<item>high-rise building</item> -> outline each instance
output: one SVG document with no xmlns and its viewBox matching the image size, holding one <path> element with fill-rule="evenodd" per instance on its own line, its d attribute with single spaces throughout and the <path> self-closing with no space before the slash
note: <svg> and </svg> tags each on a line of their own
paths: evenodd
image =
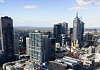
<svg viewBox="0 0 100 70">
<path fill-rule="evenodd" d="M 24 37 L 19 37 L 19 55 L 26 54 L 26 36 L 22 36 Z"/>
<path fill-rule="evenodd" d="M 82 22 L 78 16 L 78 12 L 77 15 L 73 22 L 73 42 L 76 43 L 78 42 L 79 44 L 80 45 L 83 41 L 84 28 L 84 22 Z"/>
<path fill-rule="evenodd" d="M 27 51 L 26 46 L 26 37 L 29 37 L 29 32 L 27 31 L 25 31 L 21 29 L 21 30 L 17 28 L 15 28 L 14 31 L 14 47 L 15 49 L 14 50 L 16 55 L 19 55 L 26 54 L 26 49 Z"/>
<path fill-rule="evenodd" d="M 61 43 L 62 41 L 61 40 L 62 28 L 61 24 L 59 23 L 60 24 L 55 24 L 54 27 L 54 38 L 55 38 L 57 43 Z"/>
<path fill-rule="evenodd" d="M 7 16 L 3 17 L 1 17 L 0 22 L 0 62 L 2 63 L 7 61 L 11 61 L 13 59 L 14 53 L 14 46 L 13 45 L 14 41 L 13 38 L 14 40 L 13 29 L 13 22 L 12 18 L 11 18 Z"/>
<path fill-rule="evenodd" d="M 86 43 L 85 47 L 94 46 L 98 45 L 97 44 L 97 38 L 98 40 L 97 36 L 96 36 L 91 33 L 87 33 L 86 35 L 85 33 L 85 45 Z"/>
<path fill-rule="evenodd" d="M 61 47 L 63 45 L 62 42 L 63 40 L 64 44 L 65 44 L 68 34 L 68 23 L 64 22 L 64 23 L 55 24 L 54 27 L 54 31 L 53 29 L 54 33 L 54 38 L 55 38 L 57 43 L 60 43 Z"/>
<path fill-rule="evenodd" d="M 70 34 L 69 32 L 70 36 L 71 38 L 73 33 L 73 28 L 70 28 Z"/>
<path fill-rule="evenodd" d="M 50 60 L 54 60 L 55 58 L 55 39 L 49 38 L 48 39 L 48 35 L 44 35 L 43 33 L 39 32 L 33 32 L 35 33 L 31 33 L 29 34 L 30 38 L 30 59 L 34 61 L 36 61 L 40 63 L 49 61 Z"/>
<path fill-rule="evenodd" d="M 30 38 L 28 37 L 26 37 L 26 54 L 29 55 L 30 55 Z"/>
</svg>

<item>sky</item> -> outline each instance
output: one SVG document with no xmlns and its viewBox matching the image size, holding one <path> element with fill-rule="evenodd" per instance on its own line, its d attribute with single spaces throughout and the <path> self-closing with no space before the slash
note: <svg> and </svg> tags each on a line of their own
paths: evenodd
<svg viewBox="0 0 100 70">
<path fill-rule="evenodd" d="M 85 27 L 100 27 L 100 0 L 0 0 L 0 16 L 8 16 L 12 18 L 14 23 L 15 28 L 16 27 L 20 26 L 31 27 L 53 27 L 53 25 L 58 23 L 67 22 L 69 25 L 69 27 L 72 27 L 74 18 L 75 18 L 77 11 L 79 14 L 79 16 L 82 21 L 85 22 Z"/>
</svg>

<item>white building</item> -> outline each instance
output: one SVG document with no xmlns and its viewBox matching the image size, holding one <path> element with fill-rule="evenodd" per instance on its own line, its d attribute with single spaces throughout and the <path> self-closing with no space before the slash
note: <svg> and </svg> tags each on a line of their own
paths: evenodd
<svg viewBox="0 0 100 70">
<path fill-rule="evenodd" d="M 26 54 L 29 55 L 30 55 L 30 51 L 29 53 L 30 49 L 30 38 L 28 37 L 26 37 Z"/>
</svg>

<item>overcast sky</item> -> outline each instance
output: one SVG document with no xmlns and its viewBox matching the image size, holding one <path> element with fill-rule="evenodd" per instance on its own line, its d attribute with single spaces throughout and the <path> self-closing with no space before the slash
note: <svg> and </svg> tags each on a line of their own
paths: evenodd
<svg viewBox="0 0 100 70">
<path fill-rule="evenodd" d="M 77 10 L 79 12 L 79 16 L 85 23 L 85 27 L 100 27 L 100 0 L 0 0 L 0 16 L 8 16 L 13 18 L 14 22 L 14 26 L 22 26 L 39 27 L 53 27 L 53 25 L 61 22 L 68 22 L 70 27 L 71 27 L 73 23 L 73 19 L 75 18 Z"/>
</svg>

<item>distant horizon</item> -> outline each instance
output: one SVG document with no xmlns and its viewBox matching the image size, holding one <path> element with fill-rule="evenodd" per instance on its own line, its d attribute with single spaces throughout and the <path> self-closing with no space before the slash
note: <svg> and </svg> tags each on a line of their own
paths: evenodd
<svg viewBox="0 0 100 70">
<path fill-rule="evenodd" d="M 38 25 L 38 27 L 26 26 L 14 26 L 14 28 L 54 28 L 52 27 L 39 27 Z M 96 29 L 100 29 L 100 27 L 85 27 L 85 29 L 94 29 L 92 28 Z M 73 27 L 69 27 L 67 28 L 71 28 Z"/>
</svg>

